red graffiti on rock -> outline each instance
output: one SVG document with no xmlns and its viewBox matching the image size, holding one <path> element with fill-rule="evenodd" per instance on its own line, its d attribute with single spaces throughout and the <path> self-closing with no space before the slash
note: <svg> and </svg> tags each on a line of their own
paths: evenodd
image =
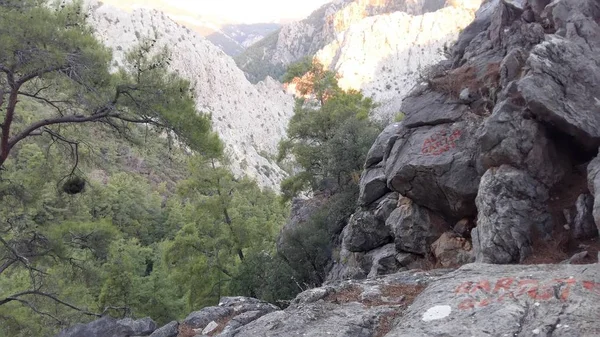
<svg viewBox="0 0 600 337">
<path fill-rule="evenodd" d="M 443 130 L 437 132 L 426 139 L 425 140 L 422 147 L 421 153 L 425 155 L 440 155 L 452 149 L 456 148 L 456 144 L 457 140 L 461 137 L 462 131 L 458 129 L 449 134 L 449 131 Z"/>
<path fill-rule="evenodd" d="M 459 285 L 455 290 L 455 294 L 459 295 L 461 294 L 470 296 L 458 304 L 458 309 L 465 310 L 488 306 L 492 303 L 499 303 L 509 299 L 514 299 L 525 296 L 533 300 L 540 301 L 548 301 L 555 299 L 562 301 L 566 301 L 569 297 L 572 288 L 578 284 L 577 280 L 573 278 L 554 279 L 546 281 L 542 281 L 534 279 L 518 279 L 511 277 L 505 277 L 494 282 L 487 280 L 481 280 L 477 282 L 465 282 Z M 595 294 L 600 296 L 600 284 L 592 281 L 581 281 L 582 288 Z"/>
</svg>

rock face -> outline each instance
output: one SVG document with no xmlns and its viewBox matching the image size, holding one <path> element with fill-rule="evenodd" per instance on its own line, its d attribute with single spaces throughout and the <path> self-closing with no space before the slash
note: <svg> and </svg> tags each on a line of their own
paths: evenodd
<svg viewBox="0 0 600 337">
<path fill-rule="evenodd" d="M 475 14 L 475 20 L 459 35 L 456 43 L 448 49 L 449 59 L 426 69 L 426 76 L 403 101 L 401 109 L 405 116 L 401 122 L 391 125 L 380 135 L 369 153 L 362 178 L 358 214 L 372 213 L 376 198 L 390 191 L 397 192 L 409 207 L 400 202 L 387 220 L 398 255 L 410 253 L 429 258 L 436 265 L 452 265 L 473 260 L 489 263 L 519 263 L 549 242 L 555 242 L 564 255 L 579 253 L 569 248 L 579 241 L 596 238 L 600 222 L 600 159 L 596 159 L 599 143 L 597 119 L 600 114 L 600 61 L 600 2 L 593 0 L 522 1 L 486 0 Z M 579 182 L 580 167 L 588 165 L 587 183 L 591 196 L 587 195 L 585 181 Z M 352 224 L 352 229 L 367 226 L 369 217 L 360 215 Z M 392 226 L 392 222 L 400 222 L 402 212 L 412 225 Z M 343 242 L 360 242 L 345 229 Z M 382 240 L 379 247 L 370 247 L 374 253 L 391 242 Z M 408 267 L 423 267 L 422 261 L 417 258 Z M 416 210 L 428 209 L 429 219 Z M 363 247 L 360 254 L 373 255 Z M 365 275 L 374 276 L 371 270 L 364 270 Z M 435 227 L 436 223 L 446 223 L 446 227 Z"/>
<path fill-rule="evenodd" d="M 595 303 L 600 299 L 600 274 L 597 267 L 573 265 L 506 266 L 479 264 L 468 264 L 453 272 L 441 269 L 434 272 L 403 272 L 372 280 L 340 282 L 309 290 L 299 295 L 287 309 L 270 313 L 240 328 L 235 337 L 266 336 L 328 336 L 341 337 L 372 336 L 406 337 L 431 336 L 573 336 L 594 336 L 600 333 L 600 324 L 597 320 L 600 310 Z"/>
<path fill-rule="evenodd" d="M 143 39 L 148 38 L 156 40 L 155 46 L 167 46 L 172 54 L 171 68 L 193 84 L 198 110 L 212 114 L 214 128 L 223 140 L 232 161 L 232 168 L 235 174 L 240 175 L 244 174 L 257 179 L 260 185 L 277 189 L 285 174 L 269 157 L 276 152 L 279 140 L 285 135 L 287 124 L 293 113 L 293 98 L 285 93 L 281 84 L 269 78 L 255 85 L 248 82 L 233 60 L 216 47 L 198 34 L 174 22 L 164 13 L 139 8 L 129 13 L 120 11 L 112 7 L 93 0 L 88 0 L 89 21 L 95 30 L 98 38 L 105 44 L 113 49 L 116 64 L 121 64 L 125 53 Z"/>
<path fill-rule="evenodd" d="M 429 246 L 439 238 L 441 234 L 451 228 L 437 215 L 424 207 L 417 205 L 407 198 L 403 198 L 399 202 L 400 206 L 393 211 L 386 221 L 386 225 L 394 236 L 394 240 L 397 250 L 421 255 L 425 255 L 429 253 Z"/>
<path fill-rule="evenodd" d="M 598 269 L 587 266 L 564 265 L 514 266 L 499 266 L 480 264 L 469 264 L 431 283 L 404 313 L 402 318 L 397 320 L 397 324 L 387 336 L 423 337 L 428 336 L 592 336 L 600 334 L 600 324 L 595 317 L 600 314 L 599 307 L 593 303 L 600 298 L 600 287 Z"/>
<path fill-rule="evenodd" d="M 87 324 L 79 324 L 74 326 L 59 333 L 56 337 L 119 337 L 142 336 L 149 336 L 156 328 L 156 323 L 149 318 L 138 320 L 126 319 L 117 321 L 116 319 L 109 317 L 103 317 Z"/>
<path fill-rule="evenodd" d="M 548 192 L 540 183 L 523 172 L 507 165 L 488 170 L 482 179 L 476 202 L 478 210 L 478 224 L 471 234 L 476 253 L 476 261 L 484 263 L 508 263 L 521 262 L 532 252 L 532 238 L 535 229 L 538 236 L 547 236 L 551 235 L 552 225 L 550 215 L 545 205 L 548 198 Z"/>
<path fill-rule="evenodd" d="M 444 59 L 443 51 L 445 44 L 456 39 L 459 32 L 471 22 L 481 1 L 470 0 L 450 2 L 426 0 L 417 2 L 417 6 L 412 7 L 409 1 L 389 1 L 389 3 L 405 2 L 406 8 L 390 6 L 387 13 L 364 18 L 351 25 L 347 25 L 347 29 L 339 32 L 335 38 L 316 53 L 315 57 L 327 67 L 337 72 L 340 76 L 339 85 L 345 89 L 361 89 L 365 95 L 372 98 L 381 105 L 376 108 L 373 117 L 380 120 L 391 121 L 401 109 L 402 99 L 408 95 L 418 82 L 421 69 Z M 347 16 L 360 11 L 352 11 L 351 8 L 360 6 L 360 1 L 356 1 L 335 16 Z"/>
</svg>

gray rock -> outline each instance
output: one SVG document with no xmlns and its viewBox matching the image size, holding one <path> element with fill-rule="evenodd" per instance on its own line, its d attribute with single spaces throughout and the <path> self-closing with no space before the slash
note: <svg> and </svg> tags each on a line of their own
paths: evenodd
<svg viewBox="0 0 600 337">
<path fill-rule="evenodd" d="M 460 93 L 459 98 L 461 101 L 468 102 L 472 101 L 472 99 L 469 88 L 464 88 Z"/>
<path fill-rule="evenodd" d="M 215 331 L 219 326 L 218 322 L 212 321 L 202 330 L 202 335 L 208 335 Z"/>
<path fill-rule="evenodd" d="M 86 324 L 78 324 L 62 331 L 55 337 L 128 337 L 134 335 L 134 331 L 131 326 L 119 324 L 117 320 L 111 317 L 106 316 Z"/>
<path fill-rule="evenodd" d="M 206 307 L 198 311 L 193 312 L 187 316 L 183 323 L 184 324 L 194 329 L 203 329 L 212 321 L 216 321 L 222 318 L 226 317 L 230 315 L 234 312 L 233 308 L 227 307 L 215 306 L 210 307 Z"/>
<path fill-rule="evenodd" d="M 459 266 L 467 263 L 474 262 L 474 257 L 471 244 L 469 241 L 453 232 L 446 232 L 436 241 L 431 246 L 431 250 L 439 265 L 446 268 Z"/>
<path fill-rule="evenodd" d="M 151 337 L 176 337 L 178 334 L 179 323 L 176 321 L 172 321 L 166 325 L 154 331 L 150 336 Z"/>
<path fill-rule="evenodd" d="M 388 185 L 392 190 L 410 198 L 416 203 L 453 218 L 461 218 L 474 215 L 476 211 L 474 200 L 476 195 L 480 177 L 475 168 L 476 144 L 475 131 L 480 121 L 472 121 L 417 128 L 407 137 L 396 141 L 386 163 L 385 171 Z"/>
<path fill-rule="evenodd" d="M 389 192 L 386 182 L 386 179 L 384 169 L 380 167 L 366 169 L 362 174 L 359 185 L 359 198 L 358 202 L 360 206 L 367 206 L 376 201 Z"/>
<path fill-rule="evenodd" d="M 352 252 L 366 252 L 382 246 L 390 242 L 391 238 L 390 231 L 383 221 L 378 220 L 375 215 L 368 211 L 359 211 L 352 215 L 347 226 L 344 228 L 342 236 L 342 247 Z"/>
<path fill-rule="evenodd" d="M 378 276 L 390 274 L 398 271 L 400 267 L 395 257 L 397 253 L 396 251 L 395 244 L 391 243 L 380 248 L 373 250 L 369 252 L 365 255 L 365 260 L 369 262 L 365 269 L 369 272 L 368 273 L 367 278 L 374 278 Z"/>
<path fill-rule="evenodd" d="M 528 73 L 519 83 L 519 89 L 526 101 L 529 110 L 541 120 L 552 124 L 561 131 L 574 137 L 581 146 L 591 149 L 600 146 L 600 95 L 597 89 L 600 85 L 600 52 L 591 49 L 586 45 L 555 36 L 549 36 L 546 41 L 534 47 L 527 61 L 527 66 L 531 69 Z"/>
<path fill-rule="evenodd" d="M 346 249 L 342 246 L 340 249 L 339 257 L 338 261 L 335 261 L 326 279 L 326 282 L 331 282 L 340 280 L 355 279 L 362 279 L 366 278 L 367 274 L 363 268 L 365 259 L 365 252 L 352 252 Z"/>
<path fill-rule="evenodd" d="M 600 294 L 600 270 L 589 266 L 575 265 L 535 265 L 531 266 L 513 265 L 504 266 L 480 264 L 469 264 L 431 283 L 395 323 L 393 330 L 384 336 L 393 337 L 470 336 L 515 336 L 520 337 L 541 336 L 545 337 L 556 336 L 600 336 L 600 322 L 596 319 L 600 314 L 600 308 L 597 304 Z"/>
<path fill-rule="evenodd" d="M 554 143 L 550 141 L 544 128 L 536 121 L 523 118 L 523 108 L 507 101 L 500 102 L 494 109 L 492 114 L 486 121 L 478 133 L 478 144 L 480 149 L 479 166 L 481 172 L 493 167 L 498 167 L 505 164 L 527 171 L 530 175 L 548 186 L 552 186 L 563 177 L 569 164 L 568 155 L 560 155 Z"/>
<path fill-rule="evenodd" d="M 428 254 L 430 250 L 430 245 L 438 239 L 447 230 L 451 229 L 444 220 L 426 208 L 418 205 L 407 198 L 404 198 L 400 201 L 401 205 L 390 216 L 386 222 L 386 226 L 388 226 L 393 235 L 396 248 L 399 251 L 409 252 L 424 255 Z"/>
<path fill-rule="evenodd" d="M 149 335 L 157 329 L 157 324 L 149 317 L 136 320 L 129 318 L 122 319 L 117 322 L 119 324 L 130 327 L 133 331 L 135 336 L 145 336 Z"/>
<path fill-rule="evenodd" d="M 501 78 L 500 83 L 503 87 L 507 86 L 509 82 L 517 79 L 525 62 L 525 57 L 524 53 L 520 48 L 516 48 L 509 51 L 502 61 L 500 67 L 500 72 Z"/>
<path fill-rule="evenodd" d="M 413 263 L 419 259 L 419 256 L 411 253 L 401 252 L 394 257 L 400 266 L 407 268 L 413 264 Z"/>
<path fill-rule="evenodd" d="M 465 218 L 457 222 L 453 229 L 454 229 L 455 234 L 456 233 L 464 238 L 470 238 L 471 236 L 471 232 L 472 230 L 475 226 L 474 222 L 471 219 Z"/>
<path fill-rule="evenodd" d="M 229 321 L 223 330 L 218 336 L 221 337 L 232 337 L 236 334 L 240 327 L 242 327 L 247 324 L 263 316 L 268 313 L 261 311 L 249 311 L 236 316 Z"/>
<path fill-rule="evenodd" d="M 521 262 L 531 253 L 532 236 L 535 229 L 539 237 L 548 237 L 552 229 L 551 217 L 546 208 L 546 203 L 548 199 L 548 191 L 543 185 L 524 172 L 507 165 L 496 168 L 492 168 L 484 174 L 476 201 L 478 210 L 477 226 L 472 233 L 473 244 L 477 262 L 488 263 L 510 263 Z"/>
<path fill-rule="evenodd" d="M 587 251 L 583 251 L 575 254 L 573 256 L 566 260 L 561 262 L 560 264 L 574 264 L 579 263 L 585 259 L 589 254 Z"/>
<path fill-rule="evenodd" d="M 600 232 L 600 155 L 594 159 L 588 164 L 588 187 L 590 191 L 594 198 L 593 210 L 592 214 L 597 228 Z"/>
<path fill-rule="evenodd" d="M 406 116 L 403 121 L 403 125 L 407 128 L 413 128 L 423 126 L 431 126 L 452 123 L 460 120 L 468 112 L 468 107 L 445 94 L 427 89 L 423 89 L 423 91 L 416 94 L 412 94 L 405 98 L 402 105 L 402 110 Z"/>
<path fill-rule="evenodd" d="M 385 128 L 377 138 L 374 143 L 371 147 L 367 155 L 365 164 L 365 168 L 370 168 L 378 164 L 383 160 L 386 150 L 391 139 L 399 134 L 404 130 L 401 123 L 392 123 Z"/>
<path fill-rule="evenodd" d="M 219 302 L 219 306 L 228 308 L 232 308 L 235 314 L 240 314 L 249 311 L 254 311 L 269 312 L 281 309 L 274 305 L 269 303 L 255 298 L 239 296 L 235 297 L 221 297 Z"/>
<path fill-rule="evenodd" d="M 588 194 L 583 194 L 578 197 L 575 205 L 576 211 L 572 226 L 572 237 L 578 239 L 588 239 L 597 237 L 599 233 L 594 221 L 593 211 L 594 205 L 594 197 Z"/>
<path fill-rule="evenodd" d="M 419 286 L 424 285 L 449 271 L 437 270 L 426 273 L 422 272 L 400 273 L 381 277 L 373 280 L 337 282 L 320 288 L 309 290 L 310 293 L 319 293 L 318 300 L 304 301 L 296 300 L 287 308 L 283 311 L 277 311 L 266 315 L 245 325 L 237 330 L 235 337 L 284 336 L 308 336 L 355 337 L 372 337 L 383 331 L 393 318 L 405 305 L 402 289 L 408 289 L 412 292 L 420 290 Z M 303 293 L 297 298 L 314 298 Z"/>
<path fill-rule="evenodd" d="M 374 214 L 377 219 L 383 222 L 385 222 L 390 215 L 397 206 L 399 196 L 397 192 L 389 193 L 377 201 L 376 205 L 373 211 Z"/>
</svg>

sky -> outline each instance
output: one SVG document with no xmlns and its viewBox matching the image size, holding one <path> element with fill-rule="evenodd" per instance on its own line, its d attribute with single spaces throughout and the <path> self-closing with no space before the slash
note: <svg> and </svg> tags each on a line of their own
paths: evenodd
<svg viewBox="0 0 600 337">
<path fill-rule="evenodd" d="M 268 22 L 277 22 L 301 19 L 307 16 L 313 11 L 330 0 L 103 0 L 103 2 L 123 8 L 129 9 L 137 7 L 148 7 L 157 9 L 179 15 L 194 16 L 200 15 L 204 16 L 221 18 L 231 22 L 247 23 Z"/>
</svg>

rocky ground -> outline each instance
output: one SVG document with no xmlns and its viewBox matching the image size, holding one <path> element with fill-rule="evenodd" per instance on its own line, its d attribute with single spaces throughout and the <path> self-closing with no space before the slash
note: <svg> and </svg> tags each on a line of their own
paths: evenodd
<svg viewBox="0 0 600 337">
<path fill-rule="evenodd" d="M 468 264 L 457 270 L 441 269 L 430 271 L 408 271 L 368 280 L 352 280 L 337 282 L 302 292 L 285 311 L 251 298 L 223 298 L 219 306 L 206 308 L 191 314 L 182 322 L 172 322 L 158 330 L 149 317 L 138 321 L 103 318 L 88 324 L 74 327 L 61 333 L 56 337 L 116 337 L 139 336 L 164 337 L 200 337 L 209 336 L 232 337 L 265 337 L 302 336 L 362 337 L 499 336 L 599 336 L 600 325 L 597 321 L 600 309 L 596 304 L 600 297 L 600 265 L 537 265 L 533 266 L 474 264 Z"/>
<path fill-rule="evenodd" d="M 361 182 L 360 209 L 354 214 L 341 234 L 341 256 L 330 273 L 330 280 L 372 276 L 418 267 L 449 267 L 471 262 L 503 264 L 516 263 L 559 263 L 573 257 L 582 263 L 597 261 L 600 210 L 598 146 L 600 142 L 600 4 L 596 1 L 511 1 L 491 0 L 485 2 L 477 13 L 475 21 L 464 30 L 452 50 L 452 60 L 442 62 L 430 68 L 428 78 L 403 101 L 404 121 L 387 126 L 369 152 Z"/>
<path fill-rule="evenodd" d="M 301 293 L 285 311 L 251 298 L 225 298 L 219 306 L 201 309 L 182 322 L 174 322 L 151 333 L 153 337 L 196 336 L 390 336 L 502 336 L 600 336 L 600 266 L 598 261 L 600 209 L 600 2 L 592 0 L 486 0 L 451 50 L 452 58 L 429 69 L 427 79 L 403 101 L 404 121 L 389 125 L 372 146 L 365 164 L 358 209 L 334 241 L 339 243 L 339 257 L 333 260 L 327 283 L 321 287 Z M 107 318 L 63 332 L 59 337 L 148 335 L 144 322 L 116 321 Z M 306 217 L 319 201 L 295 202 L 294 217 Z M 301 226 L 302 221 L 292 218 L 287 226 Z"/>
</svg>

